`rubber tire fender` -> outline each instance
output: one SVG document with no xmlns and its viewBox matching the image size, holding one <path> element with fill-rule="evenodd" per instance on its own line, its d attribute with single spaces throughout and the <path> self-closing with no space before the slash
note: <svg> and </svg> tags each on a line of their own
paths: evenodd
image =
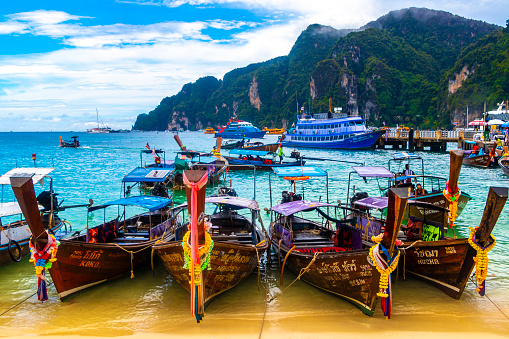
<svg viewBox="0 0 509 339">
<path fill-rule="evenodd" d="M 20 262 L 22 258 L 22 254 L 21 247 L 17 241 L 11 239 L 10 241 L 9 239 L 8 247 L 7 247 L 9 255 L 14 262 Z M 12 244 L 14 244 L 14 245 L 18 250 L 19 255 L 18 258 L 15 258 L 11 248 Z"/>
</svg>

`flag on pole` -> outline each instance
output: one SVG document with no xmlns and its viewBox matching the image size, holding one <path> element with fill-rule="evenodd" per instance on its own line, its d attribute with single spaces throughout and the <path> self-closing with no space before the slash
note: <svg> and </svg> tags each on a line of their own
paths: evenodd
<svg viewBox="0 0 509 339">
<path fill-rule="evenodd" d="M 147 144 L 145 146 L 149 151 L 150 149 L 150 147 L 148 141 Z"/>
</svg>

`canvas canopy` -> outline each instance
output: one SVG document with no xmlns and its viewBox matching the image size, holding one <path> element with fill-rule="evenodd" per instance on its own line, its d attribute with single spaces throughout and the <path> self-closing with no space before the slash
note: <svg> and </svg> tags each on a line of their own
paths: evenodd
<svg viewBox="0 0 509 339">
<path fill-rule="evenodd" d="M 138 167 L 125 176 L 122 180 L 122 182 L 164 182 L 167 178 L 173 171 L 170 169 L 148 168 L 142 167 Z"/>
<path fill-rule="evenodd" d="M 230 150 L 230 155 L 246 155 L 261 156 L 265 156 L 270 153 L 266 151 L 262 151 L 243 149 L 235 149 L 231 151 Z"/>
<path fill-rule="evenodd" d="M 205 203 L 211 203 L 213 204 L 236 208 L 247 208 L 253 210 L 259 210 L 259 207 L 256 201 L 249 199 L 240 197 L 226 196 L 211 196 L 205 198 Z M 182 208 L 187 207 L 187 203 L 183 203 L 176 208 Z"/>
<path fill-rule="evenodd" d="M 422 158 L 418 155 L 414 153 L 404 152 L 400 152 L 398 153 L 394 153 L 393 156 L 394 160 L 399 160 L 414 159 L 418 159 Z"/>
<path fill-rule="evenodd" d="M 6 173 L 0 177 L 0 185 L 10 185 L 10 177 L 25 176 L 31 176 L 34 184 L 37 183 L 44 184 L 44 178 L 55 169 L 51 168 L 14 168 Z"/>
<path fill-rule="evenodd" d="M 481 120 L 474 120 L 469 123 L 469 126 L 485 126 L 488 124 L 485 121 Z"/>
<path fill-rule="evenodd" d="M 380 210 L 388 207 L 388 197 L 366 197 L 368 198 L 361 199 L 354 202 L 355 205 L 363 206 L 369 208 L 375 208 Z M 408 205 L 412 205 L 418 207 L 433 210 L 448 211 L 445 208 L 428 203 L 410 199 L 408 201 Z"/>
<path fill-rule="evenodd" d="M 297 166 L 293 167 L 274 167 L 273 169 L 275 173 L 278 177 L 322 177 L 327 176 L 327 172 L 320 168 L 316 166 L 302 166 L 298 167 Z"/>
<path fill-rule="evenodd" d="M 9 202 L 5 203 L 0 203 L 0 217 L 9 216 L 20 214 L 22 214 L 21 208 L 17 202 Z M 42 206 L 38 206 L 39 210 L 42 210 Z"/>
<path fill-rule="evenodd" d="M 361 177 L 374 177 L 391 178 L 394 176 L 392 172 L 390 172 L 387 168 L 379 166 L 358 166 L 360 167 L 354 166 L 356 167 L 352 167 L 357 174 Z"/>
<path fill-rule="evenodd" d="M 137 206 L 145 208 L 152 212 L 153 211 L 157 210 L 170 205 L 172 202 L 172 200 L 167 198 L 155 196 L 135 196 L 114 200 L 99 206 L 95 206 L 88 208 L 89 212 L 100 209 L 102 209 L 108 206 L 118 205 L 119 206 Z"/>
<path fill-rule="evenodd" d="M 488 125 L 503 125 L 505 122 L 499 119 L 493 119 L 488 121 Z"/>
<path fill-rule="evenodd" d="M 299 201 L 294 201 L 281 204 L 275 206 L 271 209 L 274 211 L 285 216 L 289 216 L 302 211 L 312 210 L 318 207 L 322 207 L 326 206 L 333 207 L 337 207 L 334 205 L 322 202 L 301 200 Z"/>
</svg>

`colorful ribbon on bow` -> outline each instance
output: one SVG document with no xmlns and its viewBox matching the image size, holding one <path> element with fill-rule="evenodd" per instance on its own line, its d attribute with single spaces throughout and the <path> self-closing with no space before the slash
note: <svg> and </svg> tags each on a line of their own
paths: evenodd
<svg viewBox="0 0 509 339">
<path fill-rule="evenodd" d="M 31 253 L 31 257 L 29 261 L 34 263 L 36 274 L 38 278 L 38 291 L 37 289 L 38 300 L 43 301 L 48 300 L 46 279 L 45 274 L 46 269 L 51 268 L 53 262 L 57 260 L 56 255 L 59 243 L 53 235 L 47 234 L 48 236 L 46 245 L 43 249 L 39 251 L 33 243 L 31 238 L 29 242 L 29 246 Z"/>
</svg>

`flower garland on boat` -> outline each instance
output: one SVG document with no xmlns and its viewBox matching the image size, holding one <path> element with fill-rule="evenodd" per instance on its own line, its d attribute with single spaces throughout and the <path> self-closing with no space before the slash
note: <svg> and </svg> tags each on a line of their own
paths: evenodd
<svg viewBox="0 0 509 339">
<path fill-rule="evenodd" d="M 476 279 L 478 286 L 477 291 L 481 296 L 485 296 L 485 281 L 487 277 L 488 269 L 488 264 L 489 260 L 487 254 L 495 247 L 496 243 L 495 237 L 491 233 L 490 235 L 492 242 L 486 246 L 482 246 L 477 242 L 476 238 L 476 234 L 478 227 L 475 228 L 469 227 L 470 233 L 468 240 L 469 244 L 477 251 L 477 256 L 473 258 L 476 265 Z"/>
<path fill-rule="evenodd" d="M 457 185 L 456 188 L 454 192 L 453 191 L 449 184 L 449 181 L 446 182 L 446 187 L 443 191 L 443 194 L 450 204 L 449 209 L 449 218 L 450 222 L 449 227 L 451 228 L 455 226 L 454 222 L 455 222 L 457 215 L 458 205 L 458 200 L 461 195 L 461 191 Z"/>
<path fill-rule="evenodd" d="M 375 267 L 380 274 L 379 289 L 377 296 L 381 296 L 381 307 L 384 314 L 390 320 L 392 304 L 392 293 L 391 274 L 397 267 L 401 253 L 398 249 L 398 253 L 391 258 L 386 248 L 381 243 L 383 236 L 383 232 L 377 236 L 372 236 L 371 240 L 375 243 L 369 250 L 369 256 Z M 383 259 L 380 254 L 379 250 L 380 248 L 387 258 L 390 258 L 388 262 Z"/>
<path fill-rule="evenodd" d="M 51 269 L 52 263 L 57 260 L 56 256 L 58 248 L 59 243 L 53 235 L 48 234 L 48 240 L 46 245 L 43 249 L 39 251 L 32 241 L 32 236 L 29 242 L 29 246 L 31 254 L 31 257 L 29 261 L 34 263 L 36 274 L 38 278 L 38 291 L 37 289 L 38 300 L 43 301 L 48 300 L 46 279 L 45 274 L 46 269 Z"/>
<path fill-rule="evenodd" d="M 210 227 L 210 223 L 205 223 L 205 244 L 199 248 L 199 253 L 201 260 L 200 270 L 202 271 L 206 269 L 209 270 L 211 269 L 210 262 L 211 253 L 214 246 L 214 242 L 211 237 L 211 236 L 207 231 Z M 189 243 L 189 239 L 191 232 L 187 231 L 183 238 L 182 244 L 184 251 L 184 264 L 183 268 L 191 270 L 190 266 L 192 261 L 191 258 L 191 247 Z M 189 282 L 192 283 L 192 280 Z"/>
</svg>

